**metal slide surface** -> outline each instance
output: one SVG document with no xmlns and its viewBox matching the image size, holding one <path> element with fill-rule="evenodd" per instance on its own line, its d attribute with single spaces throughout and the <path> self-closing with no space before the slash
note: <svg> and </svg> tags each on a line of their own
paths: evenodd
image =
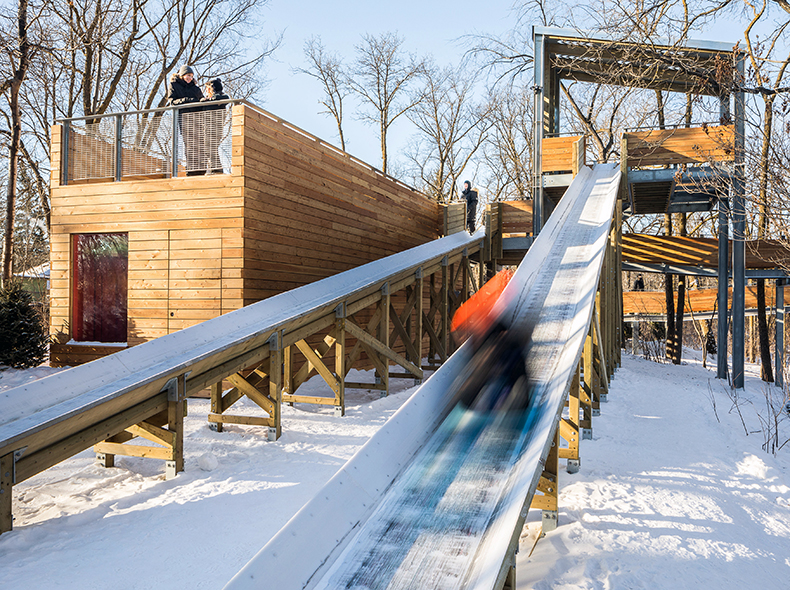
<svg viewBox="0 0 790 590">
<path fill-rule="evenodd" d="M 519 267 L 498 304 L 511 327 L 532 335 L 525 345 L 532 396 L 526 411 L 503 414 L 479 413 L 458 404 L 458 385 L 470 365 L 471 349 L 468 343 L 461 347 L 283 529 L 229 582 L 227 589 L 270 587 L 284 590 L 300 588 L 398 589 L 415 588 L 493 588 L 500 587 L 537 483 L 590 324 L 605 246 L 619 187 L 620 169 L 607 164 L 581 170 Z"/>
</svg>

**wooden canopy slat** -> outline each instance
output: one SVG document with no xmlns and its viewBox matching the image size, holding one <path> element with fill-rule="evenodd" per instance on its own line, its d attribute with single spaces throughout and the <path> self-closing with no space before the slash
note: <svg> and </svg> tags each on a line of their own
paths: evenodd
<svg viewBox="0 0 790 590">
<path fill-rule="evenodd" d="M 653 264 L 673 264 L 711 268 L 718 268 L 718 251 L 717 240 L 713 238 L 665 236 L 656 236 L 629 233 L 623 235 L 623 262 Z M 790 265 L 790 249 L 779 240 L 754 240 L 746 242 L 746 269 L 770 269 Z"/>
<path fill-rule="evenodd" d="M 642 131 L 622 134 L 628 145 L 627 158 L 628 166 L 645 166 L 686 163 L 702 163 L 710 161 L 734 161 L 734 125 L 725 126 L 706 126 L 700 127 Z"/>
<path fill-rule="evenodd" d="M 644 315 L 657 315 L 666 314 L 666 300 L 664 291 L 629 291 L 623 293 L 623 316 Z M 708 313 L 716 311 L 717 289 L 704 289 L 696 290 L 692 289 L 686 291 L 685 303 L 686 317 L 691 320 L 691 314 L 700 313 Z M 756 286 L 746 286 L 745 309 L 757 309 Z M 775 287 L 771 285 L 766 285 L 766 300 L 769 308 L 775 300 Z M 675 293 L 675 305 L 677 305 L 677 294 Z M 729 289 L 729 300 L 733 290 Z M 784 295 L 788 296 L 787 287 Z"/>
</svg>

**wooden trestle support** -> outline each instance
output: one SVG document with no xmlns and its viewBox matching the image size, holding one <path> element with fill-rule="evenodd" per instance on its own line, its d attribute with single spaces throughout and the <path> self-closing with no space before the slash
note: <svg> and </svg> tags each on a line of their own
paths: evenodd
<svg viewBox="0 0 790 590">
<path fill-rule="evenodd" d="M 618 199 L 615 215 L 606 248 L 594 310 L 580 360 L 570 384 L 566 404 L 567 416 L 559 417 L 552 445 L 537 486 L 537 492 L 531 501 L 531 508 L 542 510 L 542 535 L 558 527 L 559 459 L 567 460 L 566 471 L 575 474 L 581 468 L 580 440 L 593 439 L 593 418 L 600 415 L 600 403 L 608 401 L 609 384 L 615 371 L 621 365 L 622 331 L 621 231 L 622 209 Z"/>
<path fill-rule="evenodd" d="M 379 390 L 382 396 L 389 395 L 391 378 L 413 379 L 416 385 L 422 381 L 425 370 L 433 370 L 448 358 L 455 347 L 450 337 L 450 321 L 454 312 L 475 289 L 468 249 L 451 258 L 446 256 L 431 268 L 420 268 L 406 277 L 384 283 L 378 291 L 356 300 L 344 301 L 328 314 L 294 330 L 282 329 L 278 337 L 279 345 L 270 344 L 268 361 L 225 378 L 233 387 L 223 392 L 222 381 L 211 385 L 211 412 L 207 418 L 221 433 L 224 423 L 267 426 L 270 440 L 277 440 L 282 433 L 281 404 L 303 403 L 333 406 L 337 416 L 345 415 L 345 393 L 347 389 Z M 297 389 L 317 373 L 331 389 L 331 396 L 300 395 Z M 227 411 L 245 396 L 268 415 L 263 417 L 232 415 Z M 375 369 L 375 382 L 367 383 L 346 380 L 350 371 L 366 361 Z M 355 341 L 352 347 L 346 344 L 349 338 Z M 391 365 L 398 366 L 398 371 L 390 370 Z"/>
</svg>

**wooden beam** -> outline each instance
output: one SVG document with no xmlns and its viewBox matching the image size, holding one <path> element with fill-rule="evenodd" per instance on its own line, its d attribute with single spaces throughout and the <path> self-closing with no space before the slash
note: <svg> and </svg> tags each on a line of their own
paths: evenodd
<svg viewBox="0 0 790 590">
<path fill-rule="evenodd" d="M 357 341 L 349 354 L 345 363 L 346 376 L 357 361 L 363 350 L 361 343 Z M 378 305 L 367 325 L 365 329 L 368 332 L 375 330 L 381 318 L 381 310 Z M 347 317 L 352 317 L 348 314 L 347 312 Z"/>
<path fill-rule="evenodd" d="M 222 382 L 221 381 L 211 385 L 211 396 L 210 409 L 211 413 L 220 414 L 223 412 L 222 401 Z M 222 422 L 216 424 L 216 432 L 222 432 Z"/>
<path fill-rule="evenodd" d="M 155 447 L 139 445 L 102 442 L 93 446 L 95 453 L 102 453 L 143 458 L 148 458 L 169 461 L 175 461 L 175 451 L 173 447 Z"/>
<path fill-rule="evenodd" d="M 345 343 L 346 339 L 345 324 L 345 317 L 339 317 L 336 319 L 335 334 L 335 374 L 337 386 L 336 396 L 340 415 L 345 416 L 345 370 L 344 365 L 345 361 L 346 349 Z"/>
<path fill-rule="evenodd" d="M 246 396 L 257 405 L 271 416 L 274 414 L 274 409 L 275 403 L 242 376 L 238 374 L 228 376 L 228 380 L 234 385 Z"/>
<path fill-rule="evenodd" d="M 531 507 L 542 510 L 542 529 L 543 533 L 556 529 L 558 522 L 558 484 L 559 462 L 559 427 L 557 427 L 554 434 L 552 446 L 550 450 L 537 486 L 537 491 L 541 492 L 543 496 L 533 496 Z"/>
<path fill-rule="evenodd" d="M 423 379 L 423 373 L 421 369 L 396 352 L 388 348 L 385 343 L 380 342 L 350 321 L 346 321 L 346 330 L 353 336 L 386 358 L 393 361 L 412 373 L 416 378 Z"/>
<path fill-rule="evenodd" d="M 208 415 L 208 421 L 219 425 L 223 423 L 239 424 L 244 425 L 264 426 L 273 427 L 274 425 L 274 420 L 270 417 L 244 416 L 237 416 L 224 414 L 210 413 Z"/>
<path fill-rule="evenodd" d="M 339 393 L 339 384 L 336 378 L 323 362 L 320 356 L 303 340 L 294 343 L 312 366 L 330 387 L 337 397 Z M 336 340 L 332 338 L 333 345 Z"/>
<path fill-rule="evenodd" d="M 422 366 L 423 344 L 423 317 L 424 295 L 424 281 L 421 269 L 418 273 L 415 288 L 415 306 L 416 310 L 415 319 L 415 339 L 413 345 L 417 356 L 411 360 L 418 365 Z"/>
<path fill-rule="evenodd" d="M 384 395 L 389 395 L 389 381 L 388 358 L 386 354 L 390 347 L 389 336 L 391 297 L 389 283 L 385 283 L 381 290 L 382 297 L 380 303 L 380 307 L 382 311 L 381 319 L 379 325 L 379 339 L 378 341 L 360 330 L 368 339 L 367 344 L 376 350 L 376 346 L 371 344 L 373 342 L 380 346 L 381 362 L 384 366 L 383 370 L 378 370 L 378 377 L 385 386 Z M 353 336 L 357 336 L 353 331 L 349 329 Z"/>
<path fill-rule="evenodd" d="M 176 434 L 170 431 L 143 421 L 139 424 L 128 427 L 124 430 L 137 437 L 141 437 L 158 444 L 165 446 L 174 446 L 176 439 Z"/>
<path fill-rule="evenodd" d="M 172 478 L 184 470 L 183 436 L 184 432 L 183 424 L 186 395 L 186 380 L 183 374 L 176 378 L 176 390 L 175 395 L 169 395 L 167 411 L 168 415 L 168 421 L 167 425 L 169 430 L 175 434 L 171 450 L 173 458 L 166 461 L 166 479 Z"/>
<path fill-rule="evenodd" d="M 281 435 L 282 429 L 281 418 L 282 396 L 282 332 L 276 332 L 270 341 L 270 347 L 271 351 L 270 358 L 269 398 L 274 402 L 273 412 L 272 416 L 274 425 L 269 427 L 269 440 L 278 440 Z"/>
<path fill-rule="evenodd" d="M 16 483 L 20 483 L 40 472 L 112 436 L 128 426 L 142 421 L 167 408 L 167 393 L 163 392 L 147 400 L 96 424 L 29 455 L 22 456 L 16 463 Z"/>
<path fill-rule="evenodd" d="M 14 479 L 14 454 L 10 453 L 0 457 L 0 534 L 11 531 L 13 527 L 12 502 L 12 487 L 15 482 Z"/>
</svg>

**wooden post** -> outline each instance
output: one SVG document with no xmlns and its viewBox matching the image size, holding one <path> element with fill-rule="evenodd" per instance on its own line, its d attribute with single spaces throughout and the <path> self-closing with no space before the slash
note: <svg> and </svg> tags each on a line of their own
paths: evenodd
<svg viewBox="0 0 790 590">
<path fill-rule="evenodd" d="M 12 452 L 8 454 L 0 457 L 0 534 L 11 531 L 13 527 L 12 502 L 12 488 L 14 481 L 14 456 Z"/>
<path fill-rule="evenodd" d="M 293 353 L 292 346 L 286 346 L 283 350 L 283 382 L 282 389 L 285 394 L 294 394 L 293 357 Z M 288 402 L 289 406 L 293 407 L 293 402 Z"/>
<path fill-rule="evenodd" d="M 281 435 L 282 391 L 282 373 L 283 367 L 282 356 L 282 331 L 277 331 L 269 338 L 269 358 L 270 362 L 269 379 L 269 396 L 273 403 L 273 413 L 271 416 L 275 426 L 269 426 L 268 431 L 268 440 L 273 441 L 278 440 Z"/>
<path fill-rule="evenodd" d="M 464 249 L 461 263 L 462 269 L 462 279 L 461 300 L 462 302 L 466 302 L 469 297 L 469 281 L 470 279 L 468 250 Z"/>
<path fill-rule="evenodd" d="M 211 385 L 211 399 L 210 403 L 211 407 L 211 412 L 215 414 L 222 414 L 222 382 L 220 381 Z M 223 432 L 223 422 L 210 423 L 217 432 Z"/>
<path fill-rule="evenodd" d="M 575 473 L 579 471 L 580 465 L 579 445 L 580 435 L 580 381 L 579 368 L 577 367 L 572 380 L 570 388 L 568 401 L 569 413 L 569 418 L 560 420 L 560 435 L 565 439 L 568 444 L 568 448 L 559 449 L 560 457 L 567 460 L 566 469 L 568 473 Z"/>
<path fill-rule="evenodd" d="M 335 376 L 337 380 L 338 386 L 337 396 L 338 404 L 335 408 L 335 414 L 341 416 L 345 416 L 345 356 L 346 352 L 345 339 L 345 304 L 340 304 L 336 312 L 335 343 Z"/>
<path fill-rule="evenodd" d="M 417 359 L 413 360 L 416 365 L 422 367 L 423 345 L 423 333 L 424 282 L 422 267 L 416 271 L 416 281 L 414 287 L 416 290 L 415 315 L 415 335 L 414 348 L 417 353 Z"/>
<path fill-rule="evenodd" d="M 390 347 L 389 341 L 390 311 L 391 300 L 389 283 L 385 283 L 381 290 L 381 319 L 379 325 L 379 334 L 378 339 L 386 348 Z M 379 377 L 383 386 L 382 393 L 382 397 L 389 395 L 389 360 L 385 355 L 380 355 L 381 362 L 387 369 Z"/>
<path fill-rule="evenodd" d="M 449 266 L 448 256 L 444 256 L 441 265 L 441 278 L 442 282 L 440 296 L 440 310 L 439 308 L 441 326 L 440 341 L 444 349 L 441 353 L 441 362 L 444 363 L 447 359 L 449 355 L 449 300 L 450 278 L 451 270 Z"/>
<path fill-rule="evenodd" d="M 542 533 L 546 533 L 556 529 L 558 524 L 558 484 L 559 462 L 559 424 L 558 422 L 553 438 L 552 445 L 545 463 L 543 471 L 538 481 L 537 490 L 542 492 L 543 496 L 534 496 L 531 503 L 531 508 L 542 510 Z"/>
<path fill-rule="evenodd" d="M 593 355 L 592 326 L 586 338 L 581 365 L 583 368 L 583 384 L 580 390 L 580 404 L 582 409 L 583 417 L 580 424 L 582 432 L 582 439 L 592 439 L 592 417 L 594 416 L 593 407 L 593 390 L 592 385 L 593 363 Z"/>
<path fill-rule="evenodd" d="M 183 374 L 177 377 L 175 385 L 168 394 L 168 406 L 167 410 L 168 418 L 168 430 L 174 434 L 172 449 L 172 459 L 166 461 L 166 479 L 170 479 L 184 470 L 183 439 L 183 430 L 184 412 L 186 396 L 186 376 Z"/>
</svg>

